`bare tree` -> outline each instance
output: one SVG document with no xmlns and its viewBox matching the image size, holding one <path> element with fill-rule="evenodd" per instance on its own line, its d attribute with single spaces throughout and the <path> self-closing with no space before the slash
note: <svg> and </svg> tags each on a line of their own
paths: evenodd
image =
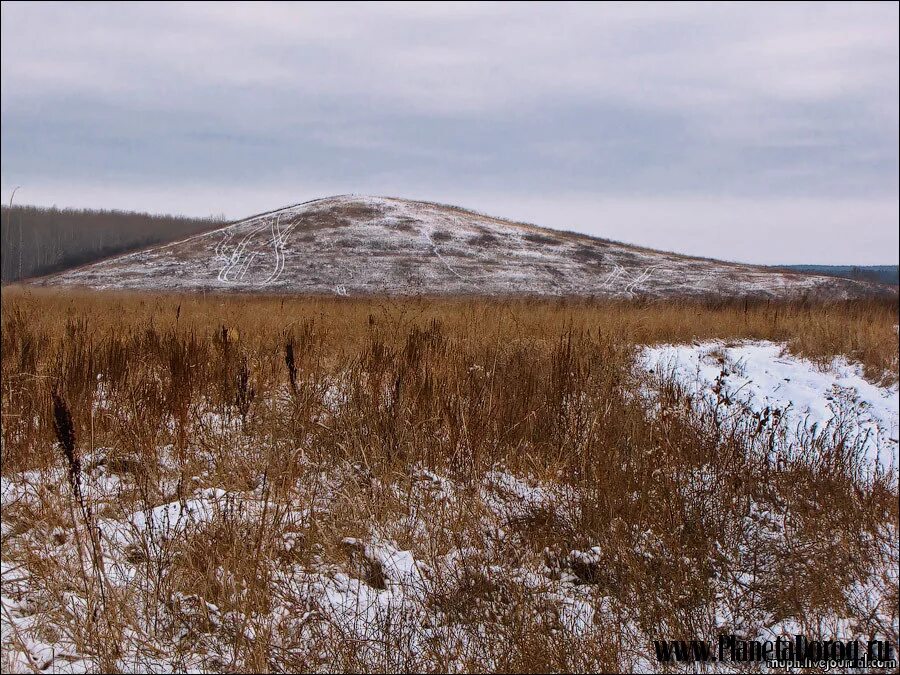
<svg viewBox="0 0 900 675">
<path fill-rule="evenodd" d="M 223 220 L 153 215 L 144 213 L 103 210 L 83 210 L 14 206 L 11 195 L 9 206 L 3 206 L 6 218 L 0 218 L 2 253 L 2 281 L 11 281 L 54 272 L 145 246 L 171 241 L 223 225 Z M 18 231 L 14 233 L 12 222 L 14 215 L 18 222 Z"/>
</svg>

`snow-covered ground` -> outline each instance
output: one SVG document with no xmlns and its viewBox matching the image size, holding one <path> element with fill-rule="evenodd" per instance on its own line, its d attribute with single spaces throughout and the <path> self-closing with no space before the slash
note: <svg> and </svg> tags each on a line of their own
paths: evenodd
<svg viewBox="0 0 900 675">
<path fill-rule="evenodd" d="M 372 664 L 390 664 L 400 646 L 421 666 L 438 644 L 461 663 L 484 656 L 484 641 L 492 639 L 484 627 L 455 621 L 435 605 L 435 598 L 456 593 L 476 575 L 490 585 L 528 588 L 541 621 L 564 626 L 570 634 L 596 640 L 600 634 L 592 615 L 605 602 L 597 590 L 584 585 L 571 566 L 591 564 L 593 551 L 572 551 L 555 570 L 532 562 L 499 562 L 498 554 L 516 535 L 505 530 L 515 523 L 546 512 L 566 519 L 569 491 L 554 484 L 541 485 L 499 470 L 486 474 L 473 499 L 485 505 L 485 540 L 480 547 L 461 544 L 442 554 L 422 557 L 427 542 L 450 520 L 448 513 L 469 506 L 466 488 L 445 477 L 414 466 L 409 484 L 384 487 L 419 505 L 416 512 L 392 524 L 375 527 L 364 538 L 344 536 L 339 545 L 348 552 L 349 567 L 325 558 L 320 548 L 302 563 L 294 561 L 310 518 L 332 506 L 347 480 L 354 479 L 356 468 L 347 466 L 348 472 L 330 471 L 306 487 L 312 492 L 322 491 L 304 508 L 288 509 L 281 524 L 284 538 L 278 542 L 280 565 L 271 572 L 270 583 L 277 601 L 269 613 L 267 629 L 275 631 L 275 649 L 304 651 L 294 641 L 321 639 L 324 630 L 334 640 L 363 644 L 361 658 Z M 191 497 L 98 522 L 105 578 L 113 592 L 127 597 L 133 614 L 116 618 L 130 623 L 115 663 L 122 672 L 215 672 L 228 657 L 228 635 L 239 625 L 251 638 L 260 624 L 190 593 L 176 592 L 159 607 L 144 605 L 155 593 L 144 566 L 165 568 L 173 563 L 165 556 L 176 539 L 189 536 L 216 522 L 236 517 L 243 523 L 264 523 L 264 485 L 248 492 L 198 488 Z M 68 614 L 68 620 L 90 621 L 76 577 L 71 584 L 60 578 L 63 602 L 55 606 L 24 566 L 3 561 L 2 638 L 4 665 L 14 671 L 91 672 L 97 663 L 79 651 L 76 637 L 49 627 Z M 29 472 L 13 480 L 1 479 L 3 511 L 36 508 L 49 492 L 64 489 L 65 471 Z M 47 532 L 41 526 L 17 534 L 4 524 L 5 547 L 39 544 L 46 552 L 78 569 L 72 528 L 59 527 Z M 116 501 L 129 487 L 109 476 L 102 463 L 85 473 L 87 501 L 96 509 Z M 153 644 L 145 643 L 153 622 L 177 627 Z M 327 670 L 331 655 L 320 644 L 305 656 Z M 419 554 L 399 547 L 394 538 L 412 529 Z M 203 626 L 199 633 L 190 626 L 195 622 Z"/>
<path fill-rule="evenodd" d="M 408 295 L 477 294 L 588 295 L 625 298 L 641 296 L 752 295 L 768 297 L 809 293 L 838 298 L 891 292 L 886 289 L 844 279 L 803 274 L 787 274 L 763 268 L 688 257 L 507 221 L 449 206 L 383 197 L 341 196 L 311 201 L 257 216 L 185 240 L 118 257 L 42 279 L 37 283 L 119 289 L 229 291 L 334 294 L 387 294 Z"/>
<path fill-rule="evenodd" d="M 337 563 L 319 547 L 304 552 L 304 531 L 312 518 L 323 517 L 357 470 L 348 466 L 349 472 L 327 471 L 308 488 L 320 494 L 305 506 L 279 505 L 282 517 L 275 564 L 265 566 L 273 602 L 265 616 L 249 617 L 186 590 L 172 591 L 166 581 L 173 542 L 233 518 L 255 529 L 267 525 L 264 484 L 246 492 L 199 488 L 188 498 L 98 522 L 107 589 L 126 603 L 114 619 L 125 624 L 115 663 L 120 672 L 220 672 L 229 661 L 236 631 L 252 642 L 265 633 L 272 656 L 289 654 L 313 670 L 333 670 L 342 645 L 355 644 L 356 656 L 375 670 L 436 669 L 442 663 L 464 672 L 468 662 L 493 670 L 491 650 L 504 651 L 486 618 L 507 611 L 536 630 L 565 637 L 570 648 L 589 648 L 615 640 L 624 665 L 637 672 L 655 672 L 656 665 L 647 647 L 652 637 L 641 630 L 641 606 L 616 599 L 604 585 L 616 577 L 614 552 L 601 540 L 578 549 L 529 554 L 528 534 L 518 530 L 521 523 L 548 518 L 560 523 L 577 523 L 576 495 L 562 485 L 517 476 L 500 469 L 487 473 L 474 489 L 420 467 L 411 467 L 409 482 L 382 487 L 410 506 L 409 512 L 393 522 L 375 524 L 364 534 L 339 540 L 348 561 Z M 97 669 L 97 660 L 81 652 L 71 624 L 92 621 L 78 578 L 50 580 L 62 589 L 59 597 L 34 580 L 28 567 L 3 560 L 2 639 L 4 672 L 89 672 Z M 753 612 L 753 582 L 762 572 L 756 552 L 746 546 L 735 551 L 729 569 L 744 582 L 722 581 L 703 629 L 705 635 L 743 625 L 756 626 L 762 639 L 807 630 L 790 618 L 776 620 Z M 896 582 L 897 547 L 886 547 L 885 559 L 868 586 L 848 590 L 849 612 L 865 611 L 896 631 L 896 618 L 887 589 Z M 65 483 L 64 471 L 2 480 L 3 511 L 32 508 Z M 4 535 L 5 546 L 35 545 L 51 558 L 77 568 L 72 529 L 61 526 L 48 531 L 41 527 Z M 468 509 L 482 510 L 480 533 L 441 552 L 429 551 L 446 535 L 455 514 Z M 782 520 L 766 507 L 752 503 L 747 523 L 764 540 L 778 542 L 787 537 Z M 683 554 L 670 550 L 655 532 L 638 533 L 636 555 L 652 567 L 656 561 L 681 560 Z M 91 471 L 88 478 L 93 505 L 114 503 L 125 486 L 105 478 L 103 469 Z M 852 619 L 835 615 L 828 630 L 841 635 L 853 635 Z M 241 584 L 220 567 L 215 574 L 225 586 Z M 471 616 L 458 614 L 460 597 L 474 603 Z M 602 663 L 585 659 L 585 670 L 601 669 Z M 712 671 L 731 671 L 727 664 Z M 678 564 L 697 565 L 687 558 Z"/>
<path fill-rule="evenodd" d="M 736 343 L 711 341 L 696 344 L 664 345 L 643 348 L 639 363 L 645 370 L 664 375 L 671 373 L 693 391 L 711 399 L 747 406 L 755 412 L 781 416 L 787 444 L 794 445 L 809 441 L 812 433 L 826 433 L 839 422 L 846 424 L 864 448 L 870 461 L 878 460 L 884 468 L 898 469 L 898 409 L 900 405 L 899 386 L 883 387 L 872 384 L 864 378 L 862 366 L 839 356 L 825 367 L 787 353 L 785 345 L 766 341 L 751 341 Z"/>
<path fill-rule="evenodd" d="M 258 453 L 259 447 L 243 448 L 241 420 L 207 412 L 202 425 L 221 434 L 220 442 L 195 449 L 197 474 L 185 475 L 172 446 L 158 447 L 153 485 L 149 489 L 112 449 L 100 448 L 82 457 L 82 493 L 95 518 L 105 588 L 118 607 L 114 620 L 120 630 L 114 666 L 124 672 L 218 672 L 234 667 L 235 641 L 263 642 L 281 669 L 335 670 L 343 645 L 354 644 L 355 656 L 373 670 L 501 668 L 502 639 L 493 632 L 503 616 L 584 653 L 613 639 L 623 668 L 653 673 L 657 666 L 651 656 L 644 608 L 680 599 L 680 587 L 656 586 L 655 569 L 675 570 L 681 579 L 708 568 L 716 593 L 702 601 L 702 636 L 737 628 L 764 637 L 811 630 L 789 611 L 773 616 L 758 604 L 760 582 L 781 573 L 768 555 L 796 544 L 789 511 L 776 499 L 718 506 L 743 524 L 744 537 L 702 559 L 691 558 L 663 532 L 617 519 L 628 550 L 578 530 L 588 495 L 560 480 L 523 475 L 499 465 L 470 481 L 414 464 L 406 475 L 374 476 L 366 466 L 335 459 L 316 465 L 295 451 L 298 476 L 280 503 L 269 503 L 268 477 L 260 471 L 236 487 L 223 485 L 216 447 Z M 97 668 L 96 655 L 85 653 L 74 626 L 93 626 L 87 579 L 98 578 L 86 547 L 76 545 L 88 535 L 82 523 L 76 531 L 66 514 L 67 472 L 60 467 L 5 476 L 0 480 L 2 512 L 2 666 L 14 671 L 83 672 Z M 645 347 L 638 359 L 639 370 L 670 373 L 704 399 L 770 420 L 778 412 L 787 446 L 807 441 L 811 425 L 827 429 L 835 418 L 852 424 L 869 456 L 896 472 L 898 390 L 867 384 L 857 366 L 839 358 L 826 369 L 784 353 L 784 345 L 766 342 L 710 343 Z M 232 608 L 185 585 L 172 570 L 184 565 L 185 542 L 221 526 L 238 533 L 270 532 L 272 549 L 258 567 L 268 595 L 265 612 L 241 612 L 242 579 L 223 560 L 204 561 Z M 816 629 L 830 635 L 853 636 L 862 616 L 896 634 L 900 628 L 891 590 L 898 585 L 896 526 L 885 521 L 882 557 L 866 559 L 866 582 L 838 586 L 846 605 Z M 648 575 L 642 594 L 622 599 L 617 576 L 622 569 Z M 690 495 L 707 494 L 705 467 L 696 467 L 696 475 L 677 484 Z M 534 545 L 543 528 L 568 533 L 559 543 Z M 607 664 L 586 655 L 580 666 L 593 671 Z M 336 409 L 343 405 L 338 386 L 327 398 Z M 336 523 L 310 543 L 310 531 Z M 373 504 L 390 515 L 366 516 Z M 471 519 L 465 532 L 455 529 L 463 516 Z"/>
</svg>

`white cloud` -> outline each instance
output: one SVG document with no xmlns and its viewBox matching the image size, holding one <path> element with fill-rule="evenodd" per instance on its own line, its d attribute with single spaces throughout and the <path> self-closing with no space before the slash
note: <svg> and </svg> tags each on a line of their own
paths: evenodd
<svg viewBox="0 0 900 675">
<path fill-rule="evenodd" d="M 2 11 L 3 191 L 19 183 L 59 204 L 75 182 L 86 192 L 119 203 L 155 192 L 162 200 L 174 185 L 222 200 L 213 210 L 237 213 L 262 199 L 238 197 L 243 191 L 275 200 L 285 185 L 331 186 L 335 192 L 377 191 L 424 196 L 492 194 L 496 204 L 525 205 L 553 225 L 552 209 L 566 210 L 558 195 L 583 203 L 639 203 L 647 197 L 698 208 L 725 200 L 771 211 L 799 253 L 815 200 L 840 202 L 842 222 L 869 220 L 898 198 L 898 5 L 889 3 L 654 3 L 650 4 L 462 3 L 331 3 L 49 4 L 3 2 Z M 656 212 L 646 243 L 667 246 L 673 218 L 690 218 L 684 206 Z M 835 233 L 822 240 L 843 254 L 870 255 L 864 240 L 839 249 Z M 637 212 L 631 208 L 615 212 L 622 220 Z M 800 212 L 785 206 L 810 201 Z M 295 199 L 288 195 L 261 208 Z"/>
<path fill-rule="evenodd" d="M 554 94 L 618 99 L 645 105 L 679 109 L 694 105 L 729 105 L 759 98 L 810 102 L 867 91 L 872 85 L 897 87 L 897 6 L 828 7 L 819 5 L 733 6 L 664 4 L 636 5 L 346 5 L 272 4 L 120 5 L 115 8 L 4 3 L 4 77 L 26 92 L 58 87 L 154 90 L 163 76 L 206 87 L 260 84 L 296 88 L 304 92 L 372 98 L 399 105 L 468 112 L 509 108 Z"/>
</svg>

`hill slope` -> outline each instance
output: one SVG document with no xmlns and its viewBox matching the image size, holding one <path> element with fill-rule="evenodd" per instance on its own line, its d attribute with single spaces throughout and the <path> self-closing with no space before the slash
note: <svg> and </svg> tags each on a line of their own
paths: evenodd
<svg viewBox="0 0 900 675">
<path fill-rule="evenodd" d="M 340 294 L 481 294 L 590 295 L 623 297 L 648 296 L 744 295 L 779 296 L 810 292 L 836 298 L 890 292 L 880 287 L 833 277 L 777 272 L 770 269 L 681 256 L 502 220 L 450 206 L 391 198 L 340 196 L 311 201 L 260 215 L 188 239 L 103 261 L 42 279 L 39 283 L 123 289 L 271 292 Z"/>
</svg>

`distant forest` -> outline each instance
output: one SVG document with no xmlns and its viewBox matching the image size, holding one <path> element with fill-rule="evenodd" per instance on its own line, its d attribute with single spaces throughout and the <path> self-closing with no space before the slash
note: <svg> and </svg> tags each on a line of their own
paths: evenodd
<svg viewBox="0 0 900 675">
<path fill-rule="evenodd" d="M 860 266 L 836 265 L 789 265 L 780 267 L 788 270 L 814 273 L 865 281 L 896 285 L 900 282 L 900 266 L 894 265 Z"/>
<path fill-rule="evenodd" d="M 0 215 L 0 249 L 2 253 L 2 281 L 7 282 L 55 272 L 147 246 L 173 241 L 225 224 L 223 220 L 211 218 L 202 219 L 112 210 L 77 210 L 14 205 L 11 209 L 4 206 Z"/>
</svg>

